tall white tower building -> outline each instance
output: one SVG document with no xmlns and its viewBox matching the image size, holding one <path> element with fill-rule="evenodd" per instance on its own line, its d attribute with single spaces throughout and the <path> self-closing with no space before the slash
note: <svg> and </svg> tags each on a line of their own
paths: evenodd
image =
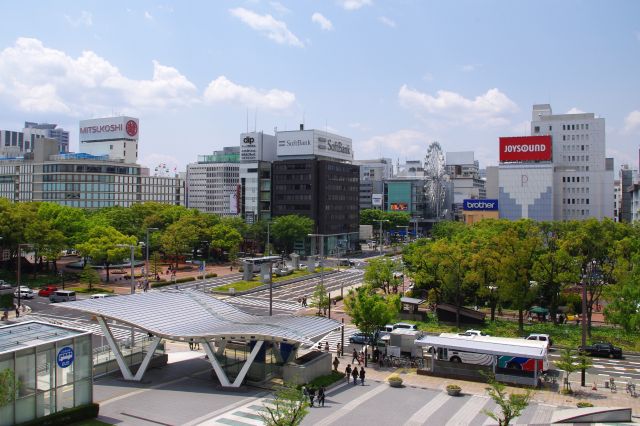
<svg viewBox="0 0 640 426">
<path fill-rule="evenodd" d="M 581 220 L 593 217 L 598 219 L 613 218 L 614 209 L 613 196 L 613 159 L 605 157 L 605 119 L 596 117 L 593 113 L 563 114 L 554 115 L 549 104 L 533 105 L 531 128 L 531 136 L 549 135 L 552 139 L 553 161 L 553 219 L 558 220 Z"/>
</svg>

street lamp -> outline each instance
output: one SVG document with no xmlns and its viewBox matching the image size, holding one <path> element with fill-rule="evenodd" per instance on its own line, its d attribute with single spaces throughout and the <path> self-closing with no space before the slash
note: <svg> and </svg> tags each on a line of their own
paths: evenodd
<svg viewBox="0 0 640 426">
<path fill-rule="evenodd" d="M 375 222 L 379 222 L 380 224 L 380 245 L 379 250 L 381 256 L 382 254 L 382 245 L 383 235 L 383 231 L 382 226 L 383 228 L 383 222 L 390 222 L 389 220 L 383 219 L 380 219 L 376 220 L 372 220 Z"/>
<path fill-rule="evenodd" d="M 269 221 L 267 221 L 267 247 L 266 245 L 267 256 L 270 256 L 270 226 L 271 222 Z"/>
<path fill-rule="evenodd" d="M 586 279 L 589 278 L 589 284 L 591 284 L 596 267 L 596 261 L 592 260 L 587 263 L 583 269 L 582 280 L 582 299 L 581 310 L 582 330 L 581 341 L 583 349 L 587 344 L 587 298 Z M 581 386 L 586 386 L 586 368 L 581 368 Z"/>
<path fill-rule="evenodd" d="M 159 229 L 154 227 L 150 227 L 146 229 L 146 248 L 145 279 L 145 289 L 149 282 L 148 278 L 150 266 L 149 259 L 149 237 L 150 231 L 158 230 Z"/>
<path fill-rule="evenodd" d="M 488 288 L 490 292 L 491 306 L 491 321 L 495 321 L 495 305 L 496 305 L 494 297 L 494 293 L 498 288 L 497 286 L 489 285 Z"/>
<path fill-rule="evenodd" d="M 21 306 L 21 293 L 20 289 L 21 285 L 21 259 L 22 255 L 21 248 L 24 247 L 32 247 L 32 244 L 26 243 L 20 243 L 22 244 L 18 244 L 17 250 L 18 254 L 17 265 L 17 278 L 18 300 L 18 308 L 22 307 Z"/>
</svg>

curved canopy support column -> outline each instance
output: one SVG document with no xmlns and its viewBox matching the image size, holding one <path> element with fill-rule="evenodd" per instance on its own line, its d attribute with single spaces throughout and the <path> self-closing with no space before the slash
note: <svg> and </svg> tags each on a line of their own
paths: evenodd
<svg viewBox="0 0 640 426">
<path fill-rule="evenodd" d="M 250 367 L 265 342 L 259 339 L 256 343 L 249 356 L 232 384 L 226 374 L 220 365 L 214 353 L 214 349 L 210 341 L 203 341 L 204 349 L 217 376 L 222 386 L 236 388 L 240 387 Z"/>
</svg>

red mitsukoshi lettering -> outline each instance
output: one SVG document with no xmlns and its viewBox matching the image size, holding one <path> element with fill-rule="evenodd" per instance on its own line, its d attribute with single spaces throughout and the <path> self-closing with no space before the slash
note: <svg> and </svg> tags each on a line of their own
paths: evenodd
<svg viewBox="0 0 640 426">
<path fill-rule="evenodd" d="M 80 128 L 80 133 L 95 133 L 114 132 L 123 130 L 123 124 L 109 124 L 107 125 L 93 126 L 89 126 Z"/>
</svg>

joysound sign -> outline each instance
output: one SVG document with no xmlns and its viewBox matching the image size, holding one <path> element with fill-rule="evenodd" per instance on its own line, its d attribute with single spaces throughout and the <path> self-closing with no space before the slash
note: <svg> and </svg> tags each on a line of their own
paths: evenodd
<svg viewBox="0 0 640 426">
<path fill-rule="evenodd" d="M 74 359 L 74 352 L 72 347 L 66 346 L 61 348 L 60 348 L 58 352 L 56 357 L 57 365 L 61 368 L 67 368 L 73 363 Z"/>
<path fill-rule="evenodd" d="M 517 162 L 540 161 L 550 161 L 552 158 L 552 143 L 551 136 L 529 136 L 525 137 L 503 137 L 499 138 L 500 153 L 499 154 L 500 162 Z"/>
</svg>

